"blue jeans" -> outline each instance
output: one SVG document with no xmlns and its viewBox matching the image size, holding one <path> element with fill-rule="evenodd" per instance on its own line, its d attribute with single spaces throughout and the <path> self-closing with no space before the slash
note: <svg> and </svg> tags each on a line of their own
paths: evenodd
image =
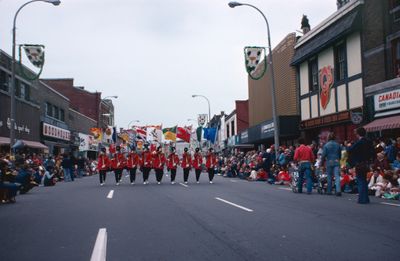
<svg viewBox="0 0 400 261">
<path fill-rule="evenodd" d="M 336 193 L 337 193 L 341 192 L 340 181 L 339 163 L 337 162 L 329 162 L 328 160 L 327 165 L 327 171 L 328 181 L 327 179 L 328 184 L 327 184 L 328 186 L 327 190 L 328 194 L 332 192 L 332 180 L 334 174 L 335 180 Z"/>
<path fill-rule="evenodd" d="M 366 204 L 369 203 L 368 190 L 368 183 L 365 176 L 357 175 L 357 184 L 359 196 L 358 199 L 358 203 L 362 204 Z"/>
<path fill-rule="evenodd" d="M 84 173 L 84 169 L 78 168 L 78 177 L 81 178 L 82 178 Z"/>
<path fill-rule="evenodd" d="M 62 169 L 64 170 L 64 180 L 65 182 L 72 181 L 71 176 L 71 169 L 67 168 Z"/>
<path fill-rule="evenodd" d="M 309 162 L 303 162 L 305 163 L 300 163 L 299 170 L 299 178 L 297 186 L 298 186 L 298 192 L 301 193 L 302 193 L 303 184 L 304 180 L 304 173 L 306 177 L 306 181 L 307 193 L 311 193 L 312 191 L 312 186 L 313 184 L 311 174 L 311 163 Z"/>
</svg>

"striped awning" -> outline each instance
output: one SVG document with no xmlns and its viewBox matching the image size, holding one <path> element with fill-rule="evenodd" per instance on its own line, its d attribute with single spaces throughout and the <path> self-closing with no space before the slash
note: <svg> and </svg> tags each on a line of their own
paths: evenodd
<svg viewBox="0 0 400 261">
<path fill-rule="evenodd" d="M 35 141 L 21 140 L 23 142 L 24 146 L 32 148 L 43 149 L 47 149 L 49 148 L 45 145 L 39 142 Z M 10 143 L 10 138 L 6 137 L 0 137 L 0 145 L 9 145 Z"/>
<path fill-rule="evenodd" d="M 400 115 L 398 115 L 396 116 L 389 117 L 385 118 L 377 119 L 371 122 L 364 126 L 367 132 L 373 132 L 380 131 L 388 129 L 393 129 L 400 128 Z"/>
</svg>

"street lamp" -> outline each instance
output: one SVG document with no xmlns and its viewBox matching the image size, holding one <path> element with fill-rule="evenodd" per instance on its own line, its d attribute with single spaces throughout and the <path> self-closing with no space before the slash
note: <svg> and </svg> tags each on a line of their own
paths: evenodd
<svg viewBox="0 0 400 261">
<path fill-rule="evenodd" d="M 234 8 L 238 6 L 248 6 L 253 8 L 257 10 L 263 17 L 266 23 L 267 27 L 268 44 L 269 56 L 269 62 L 271 70 L 271 82 L 272 104 L 272 110 L 274 126 L 274 137 L 275 153 L 275 157 L 277 158 L 278 157 L 279 147 L 279 128 L 276 109 L 276 104 L 275 85 L 274 74 L 273 61 L 273 57 L 271 45 L 271 39 L 269 25 L 268 21 L 266 17 L 262 11 L 253 5 L 245 3 L 234 2 L 230 2 L 228 3 L 229 7 Z"/>
<path fill-rule="evenodd" d="M 50 3 L 56 6 L 57 6 L 62 2 L 58 0 L 33 0 L 28 2 L 27 2 L 20 7 L 15 14 L 13 21 L 12 38 L 12 52 L 11 73 L 10 96 L 10 124 L 11 122 L 10 129 L 10 150 L 12 154 L 12 151 L 11 149 L 14 144 L 15 138 L 15 130 L 14 128 L 16 120 L 16 113 L 15 90 L 15 78 L 16 71 L 15 73 L 16 61 L 16 20 L 19 13 L 22 9 L 23 8 L 27 5 L 34 2 L 43 2 Z"/>
<path fill-rule="evenodd" d="M 129 129 L 131 124 L 135 122 L 139 123 L 141 121 L 137 120 L 133 120 L 129 122 L 128 125 L 128 131 Z"/>
<path fill-rule="evenodd" d="M 210 104 L 209 100 L 206 96 L 202 95 L 198 95 L 194 94 L 193 96 L 192 94 L 192 98 L 199 97 L 201 97 L 207 100 L 208 104 L 208 112 L 209 116 L 208 123 L 210 122 L 211 118 L 210 108 Z"/>
<path fill-rule="evenodd" d="M 108 96 L 100 100 L 98 110 L 99 117 L 98 118 L 98 128 L 102 127 L 101 126 L 101 121 L 102 119 L 101 115 L 102 117 L 101 110 L 101 105 L 103 101 L 109 98 L 113 98 L 116 99 L 119 97 L 117 96 Z"/>
</svg>

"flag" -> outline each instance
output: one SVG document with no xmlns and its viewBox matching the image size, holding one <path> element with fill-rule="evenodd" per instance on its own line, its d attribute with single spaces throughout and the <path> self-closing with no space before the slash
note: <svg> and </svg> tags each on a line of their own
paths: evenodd
<svg viewBox="0 0 400 261">
<path fill-rule="evenodd" d="M 200 143 L 201 139 L 201 136 L 203 128 L 202 127 L 198 127 L 196 131 L 197 137 L 197 139 Z"/>
<path fill-rule="evenodd" d="M 160 143 L 162 141 L 162 137 L 163 131 L 162 133 L 161 125 L 156 125 L 154 126 L 147 126 L 146 138 L 148 142 L 156 142 Z"/>
<path fill-rule="evenodd" d="M 111 143 L 113 139 L 114 129 L 112 126 L 109 126 L 105 129 L 103 137 L 104 138 L 104 142 Z"/>
<path fill-rule="evenodd" d="M 100 128 L 90 128 L 90 132 L 93 136 L 95 141 L 97 142 L 95 143 L 98 143 L 102 141 L 103 137 L 102 129 Z"/>
<path fill-rule="evenodd" d="M 216 139 L 217 129 L 215 128 L 204 128 L 204 137 L 205 139 L 210 141 L 214 144 Z"/>
<path fill-rule="evenodd" d="M 134 127 L 133 128 L 136 133 L 136 139 L 139 140 L 146 141 L 147 133 L 146 127 L 143 126 L 143 127 L 136 126 Z"/>
<path fill-rule="evenodd" d="M 165 128 L 162 130 L 164 135 L 165 140 L 177 141 L 176 140 L 176 138 L 177 126 L 170 128 Z"/>
<path fill-rule="evenodd" d="M 181 139 L 185 141 L 186 142 L 190 143 L 190 135 L 191 137 L 190 131 L 186 128 L 178 127 L 177 129 L 177 133 L 176 137 Z"/>
</svg>

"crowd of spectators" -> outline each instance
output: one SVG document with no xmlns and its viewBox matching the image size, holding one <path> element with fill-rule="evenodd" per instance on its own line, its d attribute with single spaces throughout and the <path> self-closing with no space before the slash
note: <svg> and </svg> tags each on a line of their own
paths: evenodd
<svg viewBox="0 0 400 261">
<path fill-rule="evenodd" d="M 0 204 L 5 203 L 15 203 L 17 194 L 24 194 L 31 190 L 32 188 L 40 186 L 53 186 L 58 182 L 63 181 L 65 182 L 72 181 L 76 178 L 80 178 L 87 175 L 92 175 L 95 170 L 96 163 L 79 155 L 78 159 L 69 154 L 65 154 L 54 157 L 50 155 L 17 153 L 13 159 L 9 154 L 0 154 Z"/>
<path fill-rule="evenodd" d="M 296 163 L 294 160 L 295 146 L 279 147 L 279 155 L 275 158 L 275 151 L 273 145 L 265 150 L 253 150 L 245 152 L 239 151 L 219 157 L 217 174 L 226 177 L 233 177 L 251 181 L 261 181 L 279 185 L 290 184 L 291 178 L 291 171 L 296 170 Z M 375 160 L 371 162 L 369 171 L 367 177 L 369 194 L 378 197 L 393 199 L 399 199 L 400 193 L 400 137 L 395 140 L 391 139 L 385 141 L 381 139 L 375 139 L 373 142 L 375 150 Z M 357 193 L 356 174 L 354 168 L 350 166 L 347 148 L 354 143 L 351 141 L 345 141 L 340 144 L 341 148 L 340 163 L 340 183 L 341 191 L 348 193 Z M 326 169 L 321 158 L 323 151 L 324 143 L 317 144 L 313 143 L 308 145 L 312 150 L 315 157 L 315 162 L 313 162 L 313 174 L 314 187 L 317 186 L 319 175 L 326 173 Z"/>
</svg>

